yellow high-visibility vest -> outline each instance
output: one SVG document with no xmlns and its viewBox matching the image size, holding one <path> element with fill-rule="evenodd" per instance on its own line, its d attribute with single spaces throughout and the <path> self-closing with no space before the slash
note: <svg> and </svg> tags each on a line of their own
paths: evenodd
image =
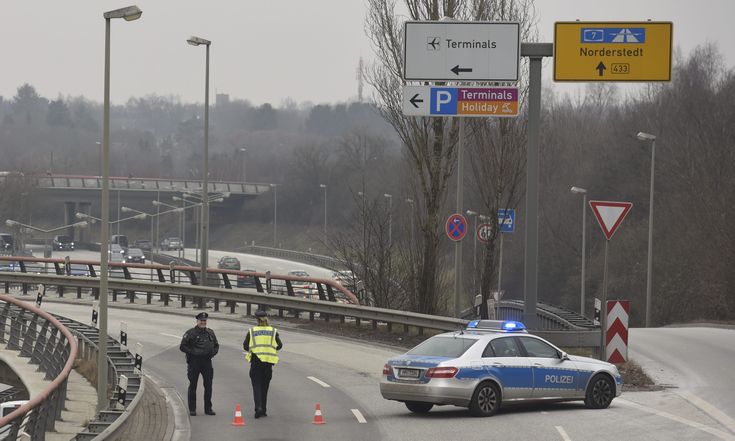
<svg viewBox="0 0 735 441">
<path fill-rule="evenodd" d="M 250 362 L 252 354 L 255 354 L 261 361 L 274 364 L 278 364 L 279 358 L 277 354 L 276 329 L 270 326 L 256 326 L 249 329 L 249 351 L 246 356 L 246 360 Z"/>
</svg>

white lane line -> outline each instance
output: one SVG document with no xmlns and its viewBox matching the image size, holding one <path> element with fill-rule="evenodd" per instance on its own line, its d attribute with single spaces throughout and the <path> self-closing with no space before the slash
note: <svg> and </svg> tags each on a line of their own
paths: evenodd
<svg viewBox="0 0 735 441">
<path fill-rule="evenodd" d="M 330 386 L 330 385 L 313 376 L 312 376 L 307 377 L 307 378 L 322 386 L 322 387 L 329 388 Z"/>
<path fill-rule="evenodd" d="M 356 418 L 359 424 L 360 423 L 366 423 L 367 421 L 358 409 L 351 409 L 351 411 Z"/>
<path fill-rule="evenodd" d="M 703 399 L 691 393 L 684 391 L 677 391 L 675 392 L 693 404 L 698 407 L 714 419 L 721 423 L 724 426 L 728 428 L 731 432 L 735 433 L 735 420 L 734 420 L 716 407 Z"/>
<path fill-rule="evenodd" d="M 562 426 L 555 426 L 556 429 L 559 433 L 564 441 L 571 441 L 571 439 L 563 428 Z"/>
<path fill-rule="evenodd" d="M 642 405 L 621 398 L 617 398 L 614 402 L 620 404 L 663 417 L 698 429 L 709 433 L 721 439 L 731 441 L 735 440 L 735 436 L 729 434 L 697 422 L 692 421 L 669 413 L 648 408 Z"/>
<path fill-rule="evenodd" d="M 160 333 L 160 335 L 161 335 L 174 338 L 179 339 L 182 337 L 180 336 L 164 333 Z"/>
</svg>

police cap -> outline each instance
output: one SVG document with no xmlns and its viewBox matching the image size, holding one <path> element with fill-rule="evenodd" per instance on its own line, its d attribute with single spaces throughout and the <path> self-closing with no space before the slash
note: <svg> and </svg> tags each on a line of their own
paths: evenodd
<svg viewBox="0 0 735 441">
<path fill-rule="evenodd" d="M 255 314 L 256 317 L 267 317 L 268 314 L 267 313 L 265 310 L 260 309 L 256 311 Z"/>
<path fill-rule="evenodd" d="M 208 318 L 208 313 L 204 312 L 200 312 L 200 313 L 196 315 L 196 319 L 199 320 L 207 320 Z"/>
</svg>

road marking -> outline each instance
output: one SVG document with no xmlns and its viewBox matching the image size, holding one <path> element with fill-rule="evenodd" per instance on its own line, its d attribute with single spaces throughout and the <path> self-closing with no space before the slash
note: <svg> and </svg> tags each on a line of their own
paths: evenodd
<svg viewBox="0 0 735 441">
<path fill-rule="evenodd" d="M 323 387 L 328 388 L 331 386 L 315 377 L 311 376 L 307 377 L 307 378 L 322 386 Z"/>
<path fill-rule="evenodd" d="M 555 426 L 556 429 L 559 433 L 564 441 L 571 441 L 571 439 L 563 428 L 562 426 Z"/>
<path fill-rule="evenodd" d="M 703 399 L 691 393 L 683 391 L 677 391 L 675 392 L 685 399 L 701 409 L 711 417 L 719 422 L 724 426 L 728 428 L 731 432 L 735 433 L 735 420 L 734 420 L 719 409 Z"/>
<path fill-rule="evenodd" d="M 358 409 L 351 409 L 351 411 L 354 415 L 359 423 L 366 423 L 367 421 Z"/>
<path fill-rule="evenodd" d="M 662 411 L 650 409 L 640 404 L 618 398 L 614 402 L 634 408 L 682 423 L 709 433 L 721 439 L 731 441 L 735 440 L 735 436 L 702 424 Z"/>
<path fill-rule="evenodd" d="M 160 335 L 166 336 L 174 338 L 179 339 L 182 337 L 180 336 L 164 333 L 160 333 Z"/>
</svg>

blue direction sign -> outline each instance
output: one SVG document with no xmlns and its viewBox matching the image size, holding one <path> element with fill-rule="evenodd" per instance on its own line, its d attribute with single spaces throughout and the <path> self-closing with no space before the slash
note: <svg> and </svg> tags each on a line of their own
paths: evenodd
<svg viewBox="0 0 735 441">
<path fill-rule="evenodd" d="M 465 218 L 460 214 L 452 214 L 447 220 L 445 227 L 445 231 L 447 235 L 451 240 L 455 241 L 459 241 L 463 239 L 466 233 L 467 229 L 467 222 Z"/>
<path fill-rule="evenodd" d="M 515 209 L 498 209 L 498 224 L 502 233 L 513 233 L 515 230 Z"/>
<path fill-rule="evenodd" d="M 403 90 L 403 113 L 407 116 L 449 116 L 472 117 L 514 117 L 518 115 L 519 103 L 518 87 L 448 87 L 414 86 L 406 85 Z"/>
</svg>

